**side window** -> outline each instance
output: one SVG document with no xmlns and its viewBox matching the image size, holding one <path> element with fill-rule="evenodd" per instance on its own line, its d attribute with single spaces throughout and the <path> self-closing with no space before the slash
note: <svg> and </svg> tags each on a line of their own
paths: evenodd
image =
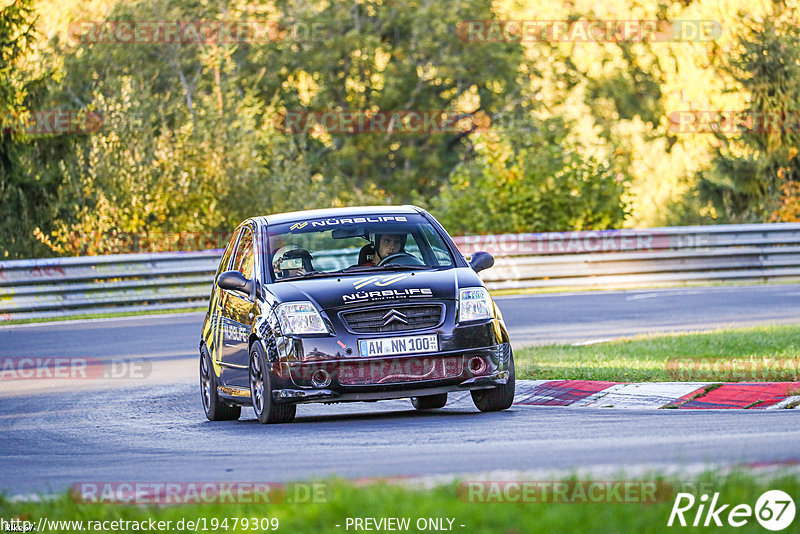
<svg viewBox="0 0 800 534">
<path fill-rule="evenodd" d="M 239 234 L 238 232 L 234 232 L 231 236 L 225 251 L 224 252 L 219 265 L 216 275 L 217 277 L 224 271 L 228 270 L 228 266 Z"/>
<path fill-rule="evenodd" d="M 246 227 L 242 229 L 242 233 L 234 261 L 233 268 L 243 274 L 247 279 L 253 279 L 253 270 L 255 258 L 253 248 L 253 236 L 251 230 Z"/>
</svg>

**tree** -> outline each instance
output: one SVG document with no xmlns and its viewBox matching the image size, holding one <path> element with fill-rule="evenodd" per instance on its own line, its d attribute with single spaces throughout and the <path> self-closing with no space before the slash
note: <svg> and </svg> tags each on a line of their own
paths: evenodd
<svg viewBox="0 0 800 534">
<path fill-rule="evenodd" d="M 49 234 L 42 237 L 55 252 L 72 254 L 124 251 L 126 234 L 198 232 L 228 229 L 247 216 L 280 211 L 358 203 L 401 203 L 411 200 L 417 192 L 432 196 L 471 148 L 470 132 L 403 134 L 374 133 L 321 135 L 286 132 L 275 126 L 286 110 L 391 111 L 401 110 L 491 112 L 505 105 L 517 89 L 519 46 L 496 43 L 485 46 L 462 41 L 454 31 L 457 22 L 470 16 L 493 17 L 487 4 L 474 0 L 448 5 L 410 0 L 398 3 L 365 2 L 351 6 L 334 2 L 227 2 L 221 5 L 203 0 L 170 3 L 142 0 L 114 5 L 109 21 L 176 20 L 280 20 L 285 33 L 266 42 L 128 43 L 102 43 L 89 38 L 59 50 L 64 56 L 64 78 L 59 97 L 66 102 L 76 102 L 105 116 L 104 130 L 82 141 L 62 164 L 70 178 L 62 209 Z"/>
<path fill-rule="evenodd" d="M 507 122 L 504 127 L 487 133 L 478 144 L 476 158 L 459 166 L 452 175 L 449 187 L 443 189 L 441 196 L 431 201 L 431 209 L 449 230 L 456 233 L 484 233 L 531 232 L 618 228 L 624 220 L 627 208 L 622 198 L 627 185 L 626 178 L 614 171 L 609 163 L 579 156 L 581 149 L 568 141 L 569 126 L 558 119 L 537 120 L 530 117 Z"/>
<path fill-rule="evenodd" d="M 302 180 L 292 169 L 305 169 L 302 156 L 291 160 L 276 152 L 279 134 L 271 125 L 275 109 L 255 95 L 251 81 L 239 72 L 250 60 L 248 47 L 218 42 L 137 43 L 127 42 L 101 42 L 89 33 L 74 45 L 59 49 L 65 58 L 61 97 L 99 112 L 104 118 L 103 129 L 81 143 L 63 164 L 71 178 L 64 209 L 54 224 L 54 230 L 42 238 L 57 254 L 90 254 L 162 249 L 182 240 L 194 247 L 235 226 L 246 217 L 270 211 L 290 191 L 295 191 Z M 114 5 L 109 21 L 183 21 L 236 20 L 245 4 L 232 2 L 222 7 L 203 0 L 170 4 L 148 0 Z M 282 172 L 292 175 L 294 180 L 274 180 Z M 266 186 L 279 182 L 282 189 Z M 184 239 L 187 233 L 201 238 Z"/>
<path fill-rule="evenodd" d="M 521 46 L 511 43 L 475 43 L 462 40 L 455 30 L 461 21 L 495 19 L 489 3 L 478 0 L 443 2 L 405 0 L 398 2 L 278 2 L 279 19 L 287 31 L 273 46 L 259 47 L 249 66 L 269 66 L 263 76 L 261 93 L 264 102 L 276 98 L 285 109 L 308 111 L 330 110 L 344 112 L 440 111 L 492 115 L 520 97 Z M 339 179 L 353 190 L 384 192 L 378 199 L 384 203 L 403 203 L 418 195 L 435 195 L 452 170 L 471 151 L 471 131 L 438 133 L 383 133 L 296 135 L 297 142 L 317 172 L 327 179 Z"/>
<path fill-rule="evenodd" d="M 723 68 L 734 76 L 748 96 L 748 105 L 744 112 L 744 133 L 731 137 L 729 132 L 718 134 L 719 143 L 712 168 L 702 173 L 699 186 L 702 196 L 713 203 L 717 210 L 732 222 L 766 222 L 772 220 L 796 220 L 800 198 L 797 185 L 800 180 L 800 162 L 797 157 L 800 137 L 800 30 L 797 26 L 798 10 L 784 6 L 783 2 L 774 2 L 772 11 L 762 20 L 742 14 L 746 26 L 739 36 L 739 45 Z"/>
<path fill-rule="evenodd" d="M 46 221 L 54 216 L 53 204 L 58 195 L 59 173 L 52 165 L 40 165 L 41 158 L 62 151 L 62 140 L 30 135 L 26 131 L 30 122 L 30 110 L 38 111 L 37 104 L 42 103 L 46 76 L 35 74 L 27 59 L 32 52 L 36 36 L 35 26 L 36 17 L 31 0 L 18 0 L 0 9 L 0 207 L 0 237 L 2 260 L 41 255 L 45 249 L 34 237 L 34 230 L 41 221 Z"/>
</svg>

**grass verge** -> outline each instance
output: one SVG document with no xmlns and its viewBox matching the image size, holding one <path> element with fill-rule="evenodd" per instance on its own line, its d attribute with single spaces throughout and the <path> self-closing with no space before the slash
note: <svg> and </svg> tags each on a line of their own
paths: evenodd
<svg viewBox="0 0 800 534">
<path fill-rule="evenodd" d="M 520 502 L 523 492 L 491 493 L 492 484 L 487 484 L 478 491 L 466 491 L 471 487 L 468 482 L 446 484 L 427 489 L 413 489 L 406 486 L 378 483 L 358 485 L 339 480 L 324 481 L 326 498 L 312 503 L 230 504 L 190 504 L 166 506 L 80 503 L 65 495 L 44 503 L 9 502 L 0 498 L 0 515 L 4 520 L 19 519 L 38 525 L 40 518 L 46 518 L 47 532 L 76 532 L 77 525 L 53 525 L 53 521 L 81 521 L 85 531 L 89 521 L 172 521 L 168 532 L 204 532 L 209 532 L 248 531 L 256 519 L 261 527 L 261 518 L 278 519 L 278 528 L 258 529 L 254 531 L 340 533 L 356 530 L 351 526 L 347 530 L 348 518 L 409 518 L 410 529 L 400 531 L 415 532 L 435 530 L 418 528 L 417 521 L 430 518 L 438 519 L 446 527 L 452 519 L 452 530 L 458 532 L 499 532 L 503 533 L 548 532 L 593 533 L 612 532 L 660 533 L 668 530 L 667 525 L 678 491 L 695 496 L 695 506 L 684 514 L 689 526 L 695 518 L 701 495 L 719 493 L 718 505 L 731 505 L 720 516 L 723 528 L 678 528 L 683 532 L 713 532 L 728 531 L 727 514 L 734 505 L 743 504 L 754 508 L 760 495 L 769 490 L 779 489 L 793 496 L 800 495 L 800 481 L 795 472 L 760 476 L 747 471 L 738 471 L 725 475 L 706 473 L 686 481 L 655 476 L 603 478 L 601 485 L 609 491 L 577 493 L 578 486 L 586 488 L 593 482 L 584 478 L 570 478 L 563 480 L 570 489 L 559 498 L 552 493 L 527 493 L 527 502 Z M 641 499 L 642 493 L 626 494 L 625 490 L 615 494 L 610 485 L 625 481 L 635 487 L 642 483 L 659 486 L 655 499 Z M 765 532 L 752 515 L 737 532 Z M 244 528 L 233 528 L 234 518 L 246 518 L 248 527 Z M 198 521 L 194 528 L 187 528 L 187 521 Z M 492 496 L 494 502 L 479 502 Z M 227 529 L 219 526 L 227 519 Z M 500 499 L 509 499 L 513 502 L 496 502 Z M 176 527 L 182 519 L 184 528 Z M 104 531 L 124 531 L 112 528 Z"/>
<path fill-rule="evenodd" d="M 583 346 L 555 345 L 528 347 L 515 351 L 517 377 L 521 379 L 573 379 L 630 382 L 663 381 L 800 381 L 800 325 L 775 325 L 771 326 L 716 330 L 708 333 L 688 334 L 671 334 L 647 336 Z"/>
</svg>

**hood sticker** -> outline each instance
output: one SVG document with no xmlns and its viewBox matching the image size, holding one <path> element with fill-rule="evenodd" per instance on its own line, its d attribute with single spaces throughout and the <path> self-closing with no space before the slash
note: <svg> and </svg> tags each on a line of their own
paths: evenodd
<svg viewBox="0 0 800 534">
<path fill-rule="evenodd" d="M 411 276 L 407 273 L 402 273 L 386 276 L 373 276 L 365 279 L 357 280 L 353 283 L 355 289 L 361 289 L 366 286 L 372 284 L 376 286 L 383 287 L 405 279 Z"/>
<path fill-rule="evenodd" d="M 413 297 L 432 297 L 434 292 L 429 288 L 409 288 L 401 290 L 388 289 L 377 291 L 360 291 L 349 294 L 342 295 L 343 302 L 368 302 L 397 299 Z"/>
<path fill-rule="evenodd" d="M 434 292 L 429 288 L 408 288 L 403 290 L 390 289 L 386 289 L 378 291 L 359 291 L 341 296 L 344 302 L 366 302 L 387 300 L 412 297 L 432 297 Z M 409 272 L 389 275 L 379 275 L 357 280 L 353 282 L 354 287 L 359 290 L 368 286 L 373 285 L 379 287 L 384 287 L 406 279 L 410 277 Z"/>
</svg>

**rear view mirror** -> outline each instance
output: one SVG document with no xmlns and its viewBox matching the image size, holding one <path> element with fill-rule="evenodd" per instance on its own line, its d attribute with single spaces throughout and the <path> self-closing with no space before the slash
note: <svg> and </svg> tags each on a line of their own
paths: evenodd
<svg viewBox="0 0 800 534">
<path fill-rule="evenodd" d="M 472 269 L 477 272 L 490 268 L 494 265 L 494 259 L 492 255 L 487 252 L 480 251 L 472 254 L 469 264 Z"/>
<path fill-rule="evenodd" d="M 228 290 L 235 290 L 242 291 L 248 294 L 252 294 L 253 281 L 248 279 L 241 273 L 235 270 L 232 270 L 221 273 L 218 278 L 217 283 L 220 288 Z"/>
<path fill-rule="evenodd" d="M 331 235 L 333 239 L 343 239 L 360 237 L 369 240 L 369 235 L 363 226 L 355 226 L 357 227 L 341 228 L 337 228 L 332 230 Z"/>
</svg>

